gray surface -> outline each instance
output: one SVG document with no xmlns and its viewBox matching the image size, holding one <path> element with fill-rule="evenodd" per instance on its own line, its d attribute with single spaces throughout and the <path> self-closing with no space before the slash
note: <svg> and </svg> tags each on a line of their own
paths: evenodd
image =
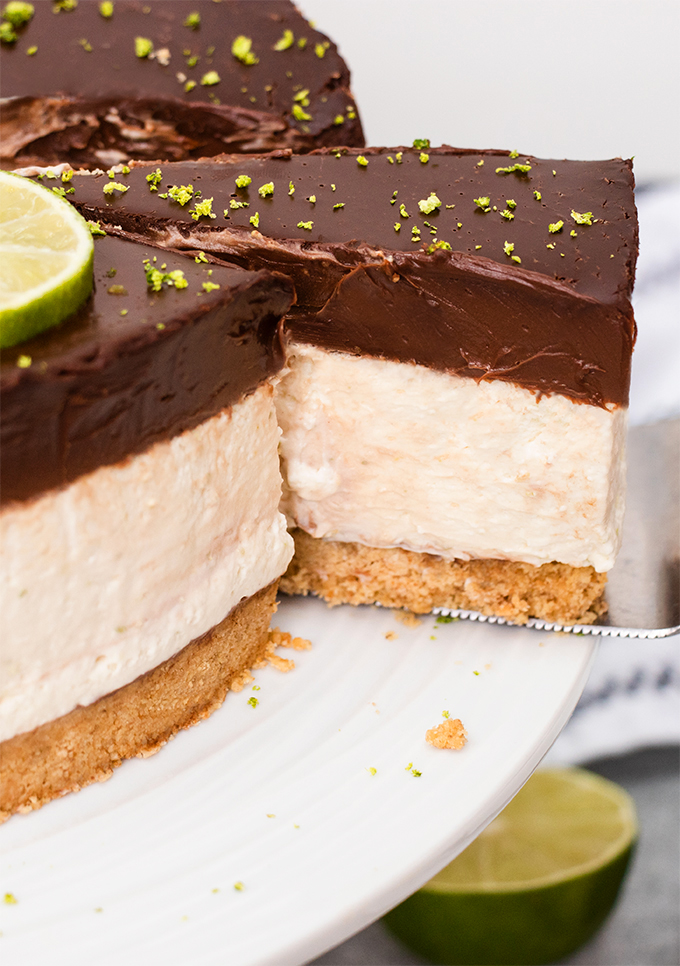
<svg viewBox="0 0 680 966">
<path fill-rule="evenodd" d="M 679 966 L 680 956 L 680 753 L 676 747 L 645 750 L 618 758 L 589 763 L 586 767 L 622 785 L 635 798 L 640 824 L 640 842 L 633 865 L 613 914 L 593 940 L 575 954 L 562 962 L 562 966 Z M 314 961 L 312 966 L 426 966 L 426 961 L 414 955 L 389 935 L 379 921 Z"/>
</svg>

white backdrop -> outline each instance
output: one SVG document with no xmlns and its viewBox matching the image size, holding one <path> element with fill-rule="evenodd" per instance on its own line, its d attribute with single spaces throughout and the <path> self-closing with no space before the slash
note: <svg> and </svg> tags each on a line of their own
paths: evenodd
<svg viewBox="0 0 680 966">
<path fill-rule="evenodd" d="M 433 144 L 447 143 L 462 147 L 513 148 L 539 156 L 588 159 L 634 155 L 638 183 L 679 177 L 680 133 L 678 107 L 680 88 L 680 2 L 676 0 L 297 0 L 302 12 L 335 40 L 349 65 L 369 144 L 411 143 L 415 137 L 429 137 Z"/>
</svg>

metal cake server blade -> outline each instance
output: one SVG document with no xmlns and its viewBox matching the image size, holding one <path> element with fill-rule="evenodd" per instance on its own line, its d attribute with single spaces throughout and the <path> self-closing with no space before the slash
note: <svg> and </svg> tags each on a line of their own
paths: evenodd
<svg viewBox="0 0 680 966">
<path fill-rule="evenodd" d="M 609 611 L 598 623 L 589 625 L 565 625 L 532 618 L 525 625 L 539 630 L 629 638 L 661 638 L 680 633 L 680 418 L 629 429 L 628 437 L 627 501 L 623 529 L 622 547 L 615 565 L 609 574 L 605 595 Z M 495 624 L 513 624 L 504 618 L 484 615 L 475 611 L 435 608 L 434 614 Z"/>
</svg>

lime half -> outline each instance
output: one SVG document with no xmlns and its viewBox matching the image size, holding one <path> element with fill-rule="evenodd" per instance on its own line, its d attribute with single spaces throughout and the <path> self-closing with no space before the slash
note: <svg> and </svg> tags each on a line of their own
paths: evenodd
<svg viewBox="0 0 680 966">
<path fill-rule="evenodd" d="M 614 905 L 638 836 L 634 802 L 622 788 L 592 773 L 578 769 L 548 769 L 536 772 L 507 807 L 464 852 L 421 889 L 385 917 L 386 924 L 405 943 L 431 962 L 467 966 L 529 966 L 554 962 L 575 950 L 594 934 Z"/>
<path fill-rule="evenodd" d="M 75 312 L 90 294 L 93 283 L 93 240 L 86 222 L 73 206 L 51 190 L 22 177 L 0 170 L 0 349 L 17 344 L 59 323 Z"/>
</svg>

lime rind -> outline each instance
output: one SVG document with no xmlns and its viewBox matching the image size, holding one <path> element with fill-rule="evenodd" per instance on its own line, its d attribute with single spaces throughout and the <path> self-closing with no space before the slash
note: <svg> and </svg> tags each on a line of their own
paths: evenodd
<svg viewBox="0 0 680 966">
<path fill-rule="evenodd" d="M 624 790 L 605 779 L 581 769 L 557 769 L 538 772 L 482 834 L 441 873 L 385 916 L 385 924 L 399 939 L 429 961 L 454 966 L 498 966 L 537 966 L 562 959 L 587 942 L 597 932 L 615 904 L 637 843 L 638 827 L 633 800 Z"/>
<path fill-rule="evenodd" d="M 22 177 L 0 171 L 0 226 L 0 349 L 16 345 L 58 324 L 74 314 L 91 293 L 93 285 L 93 240 L 86 221 L 68 202 L 46 188 Z"/>
<path fill-rule="evenodd" d="M 612 860 L 636 842 L 639 833 L 634 802 L 627 792 L 611 782 L 583 769 L 572 768 L 566 773 L 561 769 L 547 769 L 537 772 L 530 781 L 541 784 L 545 811 L 531 812 L 530 821 L 523 822 L 523 790 L 461 856 L 435 876 L 422 888 L 429 892 L 490 894 L 546 887 L 590 873 Z M 498 862 L 492 869 L 484 856 L 484 846 L 497 851 L 503 837 L 512 851 L 505 854 L 506 865 L 519 864 L 526 872 L 524 877 L 501 877 Z M 548 855 L 542 847 L 543 833 L 551 835 L 557 823 L 562 839 L 553 837 Z M 584 833 L 584 815 L 575 811 L 577 799 L 588 804 L 586 821 L 589 835 Z M 544 866 L 553 865 L 552 871 L 539 872 L 535 867 L 542 858 Z M 576 839 L 581 843 L 577 850 L 570 844 Z"/>
</svg>

